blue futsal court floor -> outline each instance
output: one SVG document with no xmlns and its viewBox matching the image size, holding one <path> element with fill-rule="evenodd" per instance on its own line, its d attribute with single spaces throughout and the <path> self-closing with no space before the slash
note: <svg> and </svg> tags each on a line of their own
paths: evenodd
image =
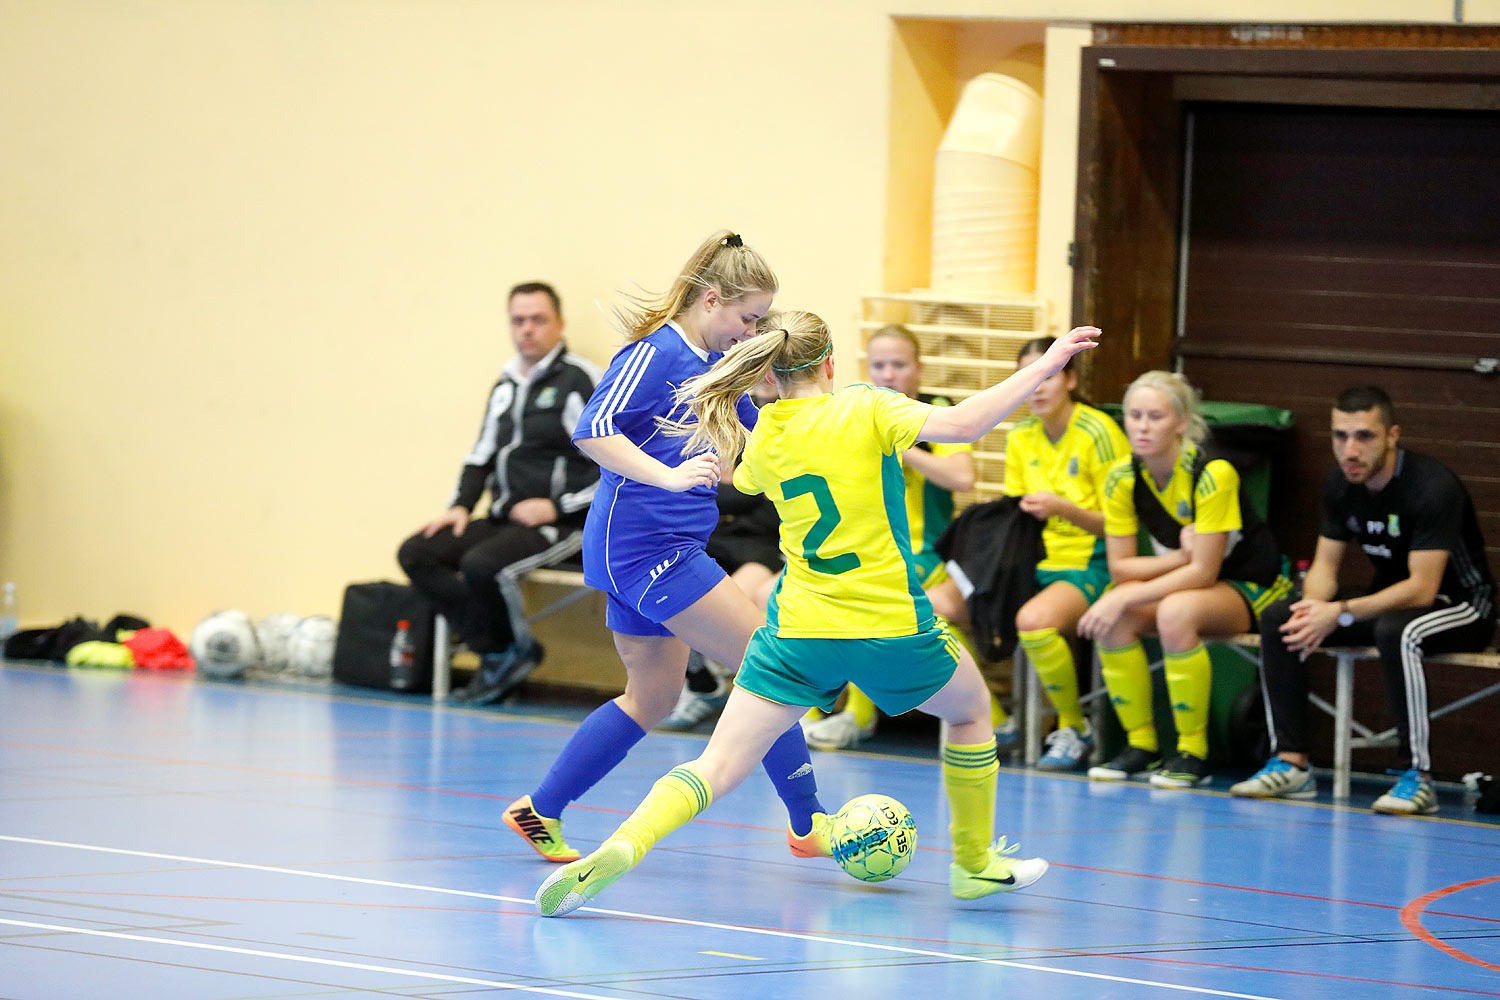
<svg viewBox="0 0 1500 1000">
<path fill-rule="evenodd" d="M 0 996 L 7 1000 L 541 996 L 587 998 L 1016 998 L 1500 996 L 1500 829 L 1449 801 L 1438 818 L 1393 818 L 1324 803 L 1241 802 L 1218 790 L 1168 791 L 1002 768 L 997 828 L 1054 865 L 1032 890 L 964 903 L 947 893 L 946 819 L 937 760 L 856 753 L 814 754 L 825 805 L 877 790 L 905 801 L 920 827 L 918 855 L 902 877 L 882 885 L 857 884 L 826 861 L 796 861 L 785 848 L 782 809 L 763 774 L 681 830 L 591 907 L 559 920 L 536 917 L 531 896 L 551 868 L 501 824 L 501 809 L 535 784 L 576 724 L 564 716 L 434 708 L 427 702 L 351 692 L 206 683 L 178 677 L 0 666 Z M 703 736 L 654 733 L 565 817 L 570 843 L 589 850 L 621 820 L 662 772 L 700 752 Z"/>
</svg>

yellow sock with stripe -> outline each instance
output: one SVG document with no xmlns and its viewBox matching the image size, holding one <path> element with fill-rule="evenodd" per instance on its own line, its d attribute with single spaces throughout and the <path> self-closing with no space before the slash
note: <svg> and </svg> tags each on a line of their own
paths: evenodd
<svg viewBox="0 0 1500 1000">
<path fill-rule="evenodd" d="M 624 841 L 630 845 L 634 853 L 633 867 L 663 837 L 685 824 L 708 807 L 713 797 L 712 790 L 704 779 L 687 764 L 674 769 L 655 782 L 650 791 L 629 818 L 608 837 L 606 841 Z"/>
<path fill-rule="evenodd" d="M 1115 650 L 1098 645 L 1101 668 L 1111 702 L 1126 733 L 1129 745 L 1155 753 L 1158 749 L 1158 742 L 1152 714 L 1152 694 L 1149 664 L 1142 645 L 1137 641 Z"/>
<path fill-rule="evenodd" d="M 1171 697 L 1173 714 L 1178 732 L 1178 751 L 1206 759 L 1208 755 L 1207 727 L 1210 697 L 1212 666 L 1209 654 L 1203 644 L 1199 643 L 1192 649 L 1180 652 L 1167 652 L 1164 657 L 1164 667 L 1168 691 Z"/>
<path fill-rule="evenodd" d="M 1075 662 L 1070 645 L 1055 628 L 1046 628 L 1033 631 L 1019 632 L 1018 637 L 1027 657 L 1033 665 L 1051 704 L 1057 710 L 1059 728 L 1072 727 L 1083 733 L 1086 729 L 1084 714 L 1079 701 Z"/>
<path fill-rule="evenodd" d="M 994 834 L 994 819 L 998 766 L 995 740 L 991 739 L 984 743 L 971 745 L 946 743 L 943 749 L 943 776 L 950 809 L 950 835 L 955 862 L 968 871 L 980 872 L 989 861 L 989 851 Z"/>
<path fill-rule="evenodd" d="M 871 699 L 851 683 L 847 689 L 847 696 L 845 710 L 852 714 L 856 723 L 862 730 L 867 728 L 876 721 L 877 708 Z"/>
</svg>

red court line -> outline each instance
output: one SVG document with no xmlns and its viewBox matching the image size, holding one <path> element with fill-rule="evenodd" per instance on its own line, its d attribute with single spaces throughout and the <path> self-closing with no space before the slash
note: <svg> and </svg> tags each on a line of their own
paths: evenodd
<svg viewBox="0 0 1500 1000">
<path fill-rule="evenodd" d="M 1133 955 L 1125 953 L 1011 946 L 1008 950 L 1059 958 L 1102 958 L 1233 971 L 1239 971 L 1436 990 L 1482 996 L 1500 996 L 1500 993 L 1434 985 L 1221 963 L 1202 962 L 1148 955 Z M 116 891 L 31 889 L 24 892 L 109 897 L 170 899 L 200 901 L 305 905 L 421 911 L 486 913 L 492 914 L 530 916 L 533 911 L 483 908 L 465 908 L 281 898 L 233 897 L 181 894 L 122 892 Z M 764 930 L 835 937 L 864 938 L 953 947 L 995 948 L 992 943 L 966 942 L 887 935 L 850 935 L 791 928 L 758 928 Z M 1455 956 L 1492 969 L 1496 967 L 1469 957 L 1434 938 L 1418 925 L 1413 933 Z M 1435 891 L 1408 906 L 1465 888 L 1499 880 L 1499 876 Z M 657 922 L 649 917 L 639 917 L 640 922 Z"/>
<path fill-rule="evenodd" d="M 470 798 L 510 803 L 516 796 L 423 786 L 368 779 L 340 777 L 323 774 L 289 771 L 218 762 L 199 761 L 61 746 L 51 746 L 0 740 L 0 746 L 102 757 L 192 767 L 213 768 L 279 777 Z M 1393 905 L 1300 894 L 1250 887 L 1175 878 L 1164 876 L 1058 863 L 1054 863 L 1055 867 L 1138 878 L 1346 905 L 1397 910 L 1403 908 Z M 692 822 L 724 828 L 780 834 L 782 830 L 745 824 L 723 822 L 697 817 Z M 617 815 L 629 815 L 629 810 L 574 804 L 570 808 Z M 1487 922 L 1500 923 L 1500 919 L 1434 911 L 1434 915 Z"/>
<path fill-rule="evenodd" d="M 1138 878 L 1189 885 L 1223 889 L 1321 902 L 1390 910 L 1400 910 L 1404 913 L 1412 904 L 1401 907 L 1395 905 L 1335 898 L 1219 883 L 1107 869 L 1053 862 L 1053 867 Z M 1436 911 L 1433 915 L 1500 924 L 1500 918 Z M 1498 875 L 1496 878 L 1461 885 L 1453 888 L 1462 888 L 1500 879 Z M 1438 893 L 1433 899 L 1445 894 L 1446 890 Z"/>
<path fill-rule="evenodd" d="M 1430 892 L 1413 900 L 1401 908 L 1401 920 L 1406 929 L 1426 943 L 1452 957 L 1500 973 L 1500 966 L 1474 957 L 1432 935 L 1421 923 L 1421 917 L 1428 904 L 1448 895 L 1467 889 L 1500 881 L 1500 875 L 1458 884 Z"/>
<path fill-rule="evenodd" d="M 1196 961 L 1148 955 L 1134 955 L 1117 952 L 1101 952 L 1014 946 L 1003 946 L 1005 951 L 1048 958 L 1106 958 L 1165 965 L 1260 973 L 1308 979 L 1320 979 L 1451 992 L 1479 996 L 1500 997 L 1500 993 L 1462 988 L 1338 975 L 1334 974 Z M 985 950 L 997 950 L 994 943 L 963 942 L 881 935 L 860 934 L 852 935 L 819 930 L 725 924 L 732 928 L 820 936 L 828 938 L 868 938 L 955 947 L 973 947 Z M 623 918 L 628 921 L 648 923 L 658 922 L 655 918 L 643 915 Z M 997 957 L 996 961 L 1015 962 L 1020 958 Z M 593 919 L 622 919 L 601 915 Z M 1219 947 L 1206 942 L 1202 947 L 1211 948 Z M 1226 942 L 1222 947 L 1236 947 Z"/>
</svg>

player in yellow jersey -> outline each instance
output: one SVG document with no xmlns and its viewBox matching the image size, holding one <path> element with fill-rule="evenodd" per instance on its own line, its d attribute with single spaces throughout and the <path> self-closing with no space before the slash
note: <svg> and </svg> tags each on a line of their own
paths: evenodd
<svg viewBox="0 0 1500 1000">
<path fill-rule="evenodd" d="M 640 806 L 595 852 L 556 871 L 536 892 L 542 915 L 563 915 L 593 898 L 632 868 L 661 837 L 686 823 L 740 783 L 779 734 L 812 705 L 829 705 L 846 683 L 857 683 L 884 712 L 898 714 L 917 707 L 948 722 L 943 771 L 951 818 L 950 890 L 961 899 L 1024 888 L 1046 873 L 1045 860 L 1014 858 L 1002 839 L 992 845 L 997 764 L 985 685 L 972 658 L 937 618 L 917 578 L 905 512 L 899 454 L 917 441 L 975 441 L 1016 408 L 1040 381 L 1094 342 L 1098 330 L 1083 326 L 1062 337 L 1037 363 L 951 407 L 935 407 L 860 383 L 833 393 L 832 339 L 825 323 L 808 312 L 789 312 L 766 317 L 767 331 L 734 347 L 713 369 L 682 386 L 697 420 L 669 428 L 690 435 L 685 455 L 712 449 L 726 464 L 745 449 L 733 481 L 744 491 L 770 495 L 781 516 L 781 546 L 788 563 L 768 608 L 767 624 L 756 631 L 723 714 L 702 756 L 660 778 Z M 733 400 L 772 373 L 781 398 L 765 407 L 749 440 L 734 418 Z"/>
<path fill-rule="evenodd" d="M 1129 743 L 1111 762 L 1089 769 L 1091 779 L 1120 781 L 1148 772 L 1153 786 L 1188 787 L 1207 780 L 1207 723 L 1212 667 L 1201 637 L 1228 636 L 1257 629 L 1259 612 L 1291 591 L 1275 541 L 1242 490 L 1237 470 L 1227 461 L 1210 457 L 1199 445 L 1208 436 L 1193 388 L 1178 374 L 1152 370 L 1135 379 L 1124 397 L 1125 427 L 1132 455 L 1112 468 L 1105 485 L 1104 511 L 1107 552 L 1113 587 L 1094 603 L 1079 622 L 1079 633 L 1096 641 L 1106 686 Z M 1162 765 L 1152 711 L 1149 666 L 1138 636 L 1157 631 L 1164 651 L 1166 681 L 1178 734 L 1177 753 Z M 1138 555 L 1137 536 L 1143 526 L 1152 541 L 1152 555 Z"/>
<path fill-rule="evenodd" d="M 968 610 L 955 584 L 950 580 L 934 545 L 953 517 L 954 493 L 972 490 L 975 479 L 972 443 L 917 443 L 901 454 L 908 525 L 918 577 L 937 613 L 952 625 L 964 625 Z M 934 405 L 951 405 L 948 399 L 920 392 L 922 368 L 918 338 L 902 325 L 888 325 L 877 330 L 866 343 L 866 365 L 870 384 Z M 873 735 L 880 715 L 872 700 L 855 686 L 849 686 L 843 710 L 822 718 L 816 710 L 803 720 L 808 746 L 818 749 L 848 748 Z M 996 738 L 1007 738 L 1010 746 L 1019 739 L 1014 727 L 996 701 L 992 706 L 992 721 L 999 727 Z"/>
<path fill-rule="evenodd" d="M 1124 434 L 1111 416 L 1074 398 L 1078 376 L 1069 366 L 1038 385 L 1029 398 L 1031 415 L 1018 423 L 1006 437 L 1005 494 L 1020 497 L 1021 508 L 1045 523 L 1042 532 L 1045 554 L 1035 573 L 1037 591 L 1016 614 L 1017 637 L 1058 715 L 1058 728 L 1046 739 L 1048 748 L 1037 767 L 1055 771 L 1075 770 L 1087 761 L 1095 741 L 1080 704 L 1075 662 L 1069 639 L 1076 634 L 1079 620 L 1110 583 L 1104 543 L 1103 486 L 1110 468 L 1130 451 Z M 1017 352 L 1018 367 L 1034 363 L 1051 347 L 1053 337 L 1030 340 Z"/>
</svg>

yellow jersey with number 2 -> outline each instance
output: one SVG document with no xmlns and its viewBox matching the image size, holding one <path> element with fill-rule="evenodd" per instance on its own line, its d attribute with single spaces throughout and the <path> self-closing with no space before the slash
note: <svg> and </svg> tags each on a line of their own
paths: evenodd
<svg viewBox="0 0 1500 1000">
<path fill-rule="evenodd" d="M 820 396 L 776 401 L 763 407 L 734 476 L 734 485 L 747 494 L 765 493 L 775 504 L 781 519 L 780 544 L 787 565 L 768 606 L 767 625 L 781 638 L 894 637 L 912 635 L 932 627 L 935 617 L 916 574 L 905 502 L 905 481 L 900 454 L 912 445 L 933 408 L 897 392 L 859 383 Z"/>
</svg>

